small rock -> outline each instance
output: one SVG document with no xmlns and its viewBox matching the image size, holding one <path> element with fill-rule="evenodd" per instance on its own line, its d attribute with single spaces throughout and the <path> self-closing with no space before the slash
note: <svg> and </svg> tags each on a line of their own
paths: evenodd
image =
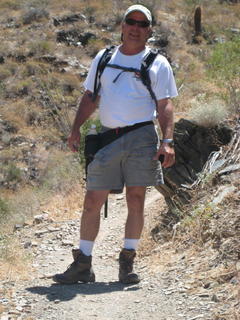
<svg viewBox="0 0 240 320">
<path fill-rule="evenodd" d="M 61 230 L 60 228 L 53 227 L 49 226 L 51 227 L 48 227 L 48 231 L 51 232 L 57 232 Z"/>
<path fill-rule="evenodd" d="M 43 230 L 37 230 L 35 231 L 35 235 L 39 237 L 40 236 L 44 234 L 49 232 L 49 230 L 45 229 L 41 229 Z"/>
<path fill-rule="evenodd" d="M 141 303 L 141 301 L 139 300 L 135 300 L 134 303 Z"/>
<path fill-rule="evenodd" d="M 215 293 L 214 295 L 213 293 L 213 297 L 212 295 L 211 301 L 216 302 L 220 302 L 220 301 Z"/>
<path fill-rule="evenodd" d="M 31 241 L 28 241 L 24 243 L 24 248 L 26 249 L 30 247 L 31 247 Z"/>
<path fill-rule="evenodd" d="M 24 311 L 23 310 L 22 306 L 16 306 L 16 310 L 20 312 Z"/>
<path fill-rule="evenodd" d="M 73 242 L 69 240 L 63 240 L 62 243 L 62 245 L 67 246 L 74 246 Z"/>
<path fill-rule="evenodd" d="M 38 215 L 34 216 L 34 219 L 33 224 L 38 224 L 43 223 L 47 216 L 48 215 L 44 214 L 42 215 Z"/>
<path fill-rule="evenodd" d="M 236 263 L 236 270 L 239 271 L 240 271 L 240 261 Z"/>
<path fill-rule="evenodd" d="M 12 315 L 19 315 L 22 313 L 16 310 L 10 310 L 8 313 Z"/>
<path fill-rule="evenodd" d="M 59 299 L 54 300 L 54 303 L 57 304 L 61 302 Z"/>
<path fill-rule="evenodd" d="M 15 231 L 19 230 L 23 228 L 23 224 L 15 224 L 14 227 L 14 231 Z"/>
</svg>

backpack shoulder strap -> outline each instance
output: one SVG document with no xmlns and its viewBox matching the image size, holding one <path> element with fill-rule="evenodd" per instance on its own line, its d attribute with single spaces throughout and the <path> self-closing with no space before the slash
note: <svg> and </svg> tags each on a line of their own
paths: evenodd
<svg viewBox="0 0 240 320">
<path fill-rule="evenodd" d="M 156 96 L 152 89 L 151 85 L 151 81 L 149 73 L 149 69 L 151 65 L 159 53 L 159 50 L 157 49 L 152 48 L 145 56 L 142 61 L 141 66 L 140 73 L 141 79 L 143 83 L 147 88 L 152 98 L 155 102 L 157 108 L 157 101 Z"/>
<path fill-rule="evenodd" d="M 98 63 L 95 76 L 94 86 L 94 90 L 92 98 L 93 101 L 95 101 L 99 92 L 101 86 L 100 79 L 103 72 L 107 64 L 110 60 L 116 48 L 116 46 L 112 45 L 113 46 L 108 46 L 103 53 Z"/>
</svg>

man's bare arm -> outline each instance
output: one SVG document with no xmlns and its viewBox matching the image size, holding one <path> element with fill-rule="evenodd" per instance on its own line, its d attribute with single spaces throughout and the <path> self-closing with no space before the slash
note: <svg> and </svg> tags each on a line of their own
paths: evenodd
<svg viewBox="0 0 240 320">
<path fill-rule="evenodd" d="M 173 104 L 171 100 L 166 98 L 158 101 L 158 105 L 157 108 L 158 114 L 157 118 L 159 123 L 162 134 L 162 139 L 173 139 L 174 121 L 174 108 Z M 169 167 L 173 165 L 175 161 L 175 153 L 173 148 L 167 143 L 161 143 L 160 147 L 154 159 L 158 159 L 160 155 L 164 155 L 164 160 L 162 164 L 165 168 Z"/>
<path fill-rule="evenodd" d="M 98 98 L 96 101 L 92 101 L 92 94 L 91 92 L 87 90 L 82 97 L 80 101 L 79 105 L 72 128 L 71 133 L 68 139 L 68 144 L 70 149 L 74 152 L 78 151 L 80 144 L 81 135 L 80 132 L 80 128 L 96 109 L 98 102 Z"/>
</svg>

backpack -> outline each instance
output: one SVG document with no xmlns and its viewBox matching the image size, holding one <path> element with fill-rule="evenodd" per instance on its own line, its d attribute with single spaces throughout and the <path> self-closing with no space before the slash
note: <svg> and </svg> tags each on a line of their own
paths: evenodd
<svg viewBox="0 0 240 320">
<path fill-rule="evenodd" d="M 141 80 L 144 85 L 145 85 L 149 92 L 157 107 L 157 100 L 155 94 L 152 89 L 151 84 L 151 80 L 149 74 L 149 68 L 158 54 L 160 52 L 156 49 L 151 49 L 143 58 L 140 69 L 126 67 L 108 63 L 110 60 L 113 54 L 116 49 L 116 46 L 111 46 L 106 48 L 101 57 L 98 63 L 94 84 L 94 90 L 92 100 L 95 101 L 99 92 L 101 85 L 100 79 L 103 72 L 106 66 L 109 67 L 122 70 L 112 82 L 116 82 L 120 75 L 124 72 L 131 72 L 138 73 Z"/>
</svg>

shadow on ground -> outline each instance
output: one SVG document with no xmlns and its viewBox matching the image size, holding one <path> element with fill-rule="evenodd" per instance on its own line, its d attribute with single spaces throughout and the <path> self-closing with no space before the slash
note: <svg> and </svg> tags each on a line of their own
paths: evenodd
<svg viewBox="0 0 240 320">
<path fill-rule="evenodd" d="M 117 282 L 110 282 L 106 283 L 102 282 L 89 283 L 89 284 L 80 283 L 72 285 L 53 284 L 49 287 L 45 286 L 39 286 L 29 287 L 25 289 L 34 294 L 41 295 L 45 295 L 48 300 L 51 301 L 59 300 L 62 301 L 67 301 L 71 300 L 78 295 L 94 295 L 114 292 L 119 291 L 123 291 L 125 287 L 129 291 L 135 291 L 141 288 L 137 285 L 132 286 L 130 285 L 125 285 L 120 283 L 116 281 Z"/>
</svg>

